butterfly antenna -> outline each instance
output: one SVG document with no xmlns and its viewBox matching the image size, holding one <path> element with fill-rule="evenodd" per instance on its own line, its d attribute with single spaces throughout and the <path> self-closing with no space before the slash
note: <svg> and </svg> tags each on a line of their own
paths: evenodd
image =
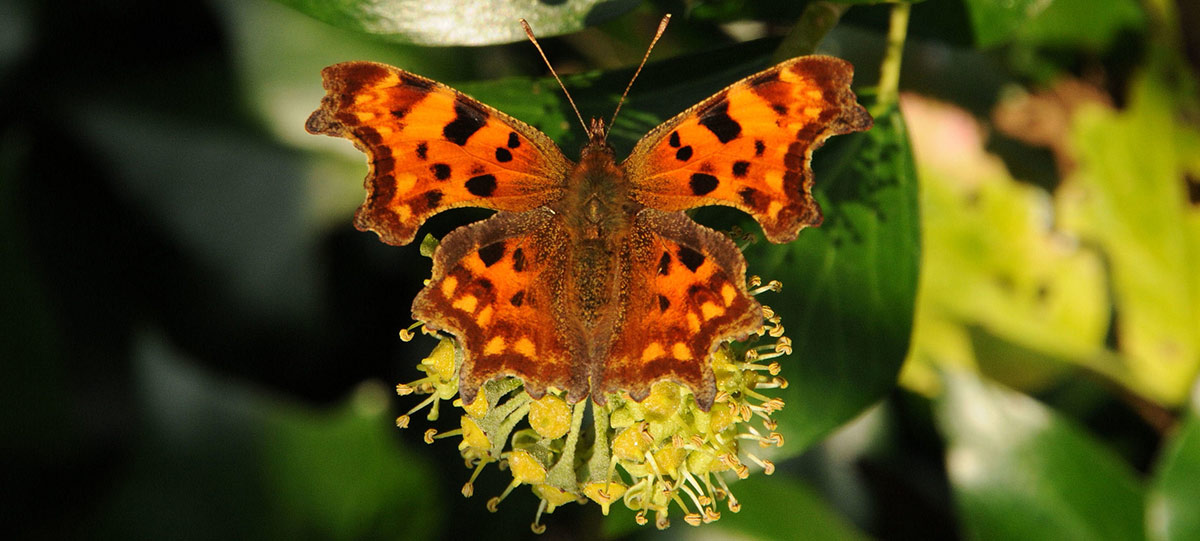
<svg viewBox="0 0 1200 541">
<path fill-rule="evenodd" d="M 608 130 L 605 134 L 605 140 L 612 128 L 623 103 L 625 100 L 634 82 L 637 78 L 648 59 L 653 49 L 663 34 L 671 18 L 671 14 L 666 14 L 660 22 L 659 26 L 651 43 L 647 49 L 644 56 L 635 73 L 629 82 L 617 105 L 611 120 L 608 125 Z"/>
<path fill-rule="evenodd" d="M 524 18 L 519 20 L 529 39 L 536 48 L 563 91 L 576 114 L 585 131 L 588 132 L 588 127 L 564 84 L 555 71 L 537 40 L 530 26 Z"/>
</svg>

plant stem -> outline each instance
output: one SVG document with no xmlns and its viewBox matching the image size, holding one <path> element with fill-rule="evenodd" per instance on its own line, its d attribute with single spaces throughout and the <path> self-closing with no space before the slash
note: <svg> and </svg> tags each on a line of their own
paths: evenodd
<svg viewBox="0 0 1200 541">
<path fill-rule="evenodd" d="M 834 27 L 844 12 L 848 9 L 849 5 L 824 1 L 815 1 L 807 5 L 796 23 L 775 52 L 772 62 L 777 63 L 796 56 L 811 54 L 824 36 Z"/>
<path fill-rule="evenodd" d="M 883 60 L 881 64 L 877 98 L 873 113 L 877 116 L 893 106 L 897 102 L 900 71 L 910 11 L 910 3 L 897 3 L 892 6 L 886 48 Z"/>
</svg>

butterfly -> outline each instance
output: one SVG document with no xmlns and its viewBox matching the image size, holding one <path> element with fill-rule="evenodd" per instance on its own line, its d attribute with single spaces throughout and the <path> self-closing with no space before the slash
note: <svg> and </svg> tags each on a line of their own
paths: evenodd
<svg viewBox="0 0 1200 541">
<path fill-rule="evenodd" d="M 429 329 L 456 337 L 463 353 L 459 384 L 463 403 L 472 404 L 482 384 L 502 376 L 518 376 L 533 399 L 557 388 L 572 404 L 589 396 L 602 405 L 611 393 L 624 392 L 637 402 L 645 399 L 654 383 L 666 379 L 688 386 L 701 409 L 709 410 L 717 393 L 708 356 L 724 341 L 739 339 L 761 328 L 763 309 L 746 288 L 746 261 L 730 238 L 693 221 L 682 211 L 706 205 L 728 205 L 752 215 L 772 243 L 790 242 L 803 227 L 819 225 L 823 217 L 812 195 L 811 153 L 830 136 L 869 129 L 873 121 L 851 90 L 852 65 L 829 56 L 805 56 L 788 60 L 737 82 L 646 133 L 623 162 L 617 163 L 603 120 L 592 119 L 578 163 L 570 161 L 549 137 L 527 124 L 433 80 L 385 64 L 357 61 L 332 65 L 321 71 L 326 95 L 306 123 L 307 132 L 348 138 L 370 158 L 366 200 L 354 216 L 357 229 L 374 232 L 387 244 L 407 245 L 427 218 L 450 208 L 469 206 L 497 210 L 494 216 L 449 232 L 433 254 L 432 278 L 412 303 L 412 315 Z"/>
</svg>

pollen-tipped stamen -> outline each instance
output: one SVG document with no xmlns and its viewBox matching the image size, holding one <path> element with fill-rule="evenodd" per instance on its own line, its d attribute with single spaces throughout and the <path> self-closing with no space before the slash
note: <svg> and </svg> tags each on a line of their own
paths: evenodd
<svg viewBox="0 0 1200 541">
<path fill-rule="evenodd" d="M 499 504 L 516 488 L 522 484 L 520 480 L 514 479 L 504 490 L 500 495 L 492 498 L 487 503 L 487 508 L 489 512 L 497 512 Z"/>
<path fill-rule="evenodd" d="M 778 292 L 782 290 L 783 284 L 777 280 L 772 280 L 765 285 L 756 287 L 750 291 L 750 295 L 758 295 L 767 291 Z"/>
<path fill-rule="evenodd" d="M 539 535 L 545 532 L 546 528 L 540 521 L 543 514 L 547 508 L 548 504 L 547 500 L 541 499 L 535 515 L 535 519 L 531 525 L 531 529 L 534 533 Z"/>
<path fill-rule="evenodd" d="M 761 467 L 766 475 L 771 475 L 775 472 L 775 467 L 772 461 L 766 459 L 762 459 L 758 457 L 752 453 L 747 453 L 747 456 L 755 463 Z"/>
<path fill-rule="evenodd" d="M 424 324 L 420 322 L 415 322 L 407 328 L 399 330 L 399 335 L 400 339 L 404 342 L 408 342 L 412 340 L 415 336 L 414 330 L 422 326 Z"/>
</svg>

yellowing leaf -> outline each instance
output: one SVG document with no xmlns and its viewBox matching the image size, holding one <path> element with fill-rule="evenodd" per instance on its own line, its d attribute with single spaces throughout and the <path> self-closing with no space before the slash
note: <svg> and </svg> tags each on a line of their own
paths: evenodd
<svg viewBox="0 0 1200 541">
<path fill-rule="evenodd" d="M 1126 111 L 1116 112 L 1095 107 L 1080 111 L 1073 128 L 1073 139 L 1080 167 L 1056 196 L 1063 225 L 1103 251 L 1110 269 L 1117 314 L 1117 341 L 1125 365 L 1106 369 L 1108 374 L 1148 398 L 1167 405 L 1182 404 L 1200 365 L 1200 207 L 1188 200 L 1187 171 L 1200 172 L 1200 134 L 1178 122 L 1169 85 L 1155 76 L 1144 76 L 1136 81 Z"/>
<path fill-rule="evenodd" d="M 975 348 L 972 328 L 1043 355 L 1081 362 L 1101 352 L 1108 322 L 1108 305 L 1102 265 L 1096 256 L 1054 230 L 1049 193 L 1013 180 L 998 158 L 984 152 L 982 131 L 967 111 L 906 95 L 903 102 L 906 114 L 913 116 L 914 146 L 921 179 L 922 224 L 925 236 L 914 346 L 901 379 L 908 387 L 935 394 L 938 380 L 932 366 L 967 366 L 992 363 L 992 375 L 1014 384 L 1033 386 L 1058 374 L 1060 365 L 1011 366 L 1008 359 L 989 359 Z M 995 370 L 1009 370 L 1013 377 L 995 374 Z"/>
</svg>

